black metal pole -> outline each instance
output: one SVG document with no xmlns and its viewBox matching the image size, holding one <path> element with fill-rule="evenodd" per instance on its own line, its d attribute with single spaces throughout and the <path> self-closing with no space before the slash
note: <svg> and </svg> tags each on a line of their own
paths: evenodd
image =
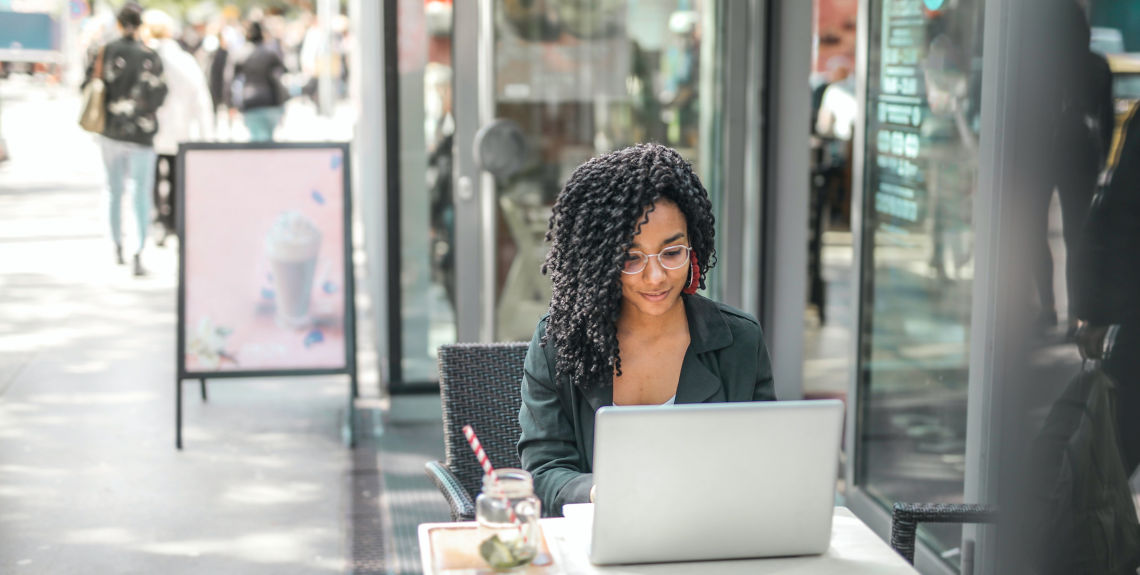
<svg viewBox="0 0 1140 575">
<path fill-rule="evenodd" d="M 346 433 L 348 448 L 356 448 L 356 417 L 355 402 L 357 383 L 355 373 L 350 374 L 350 391 L 348 398 L 346 416 L 347 433 Z"/>
<path fill-rule="evenodd" d="M 179 451 L 183 448 L 182 441 L 182 381 L 179 377 L 176 382 L 176 447 Z"/>
<path fill-rule="evenodd" d="M 207 390 L 206 385 L 206 381 L 203 377 L 200 381 L 200 388 L 201 398 L 203 402 L 208 401 Z"/>
<path fill-rule="evenodd" d="M 400 282 L 402 263 L 401 217 L 400 131 L 397 123 L 387 125 L 385 137 L 387 159 L 385 167 L 386 180 L 388 249 L 387 254 L 388 276 L 387 302 L 388 316 L 388 352 L 390 357 L 388 379 L 390 387 L 397 388 L 403 383 L 402 362 L 403 356 L 402 286 Z M 385 112 L 387 118 L 399 118 L 399 75 L 397 30 L 398 7 L 396 2 L 385 2 L 384 6 Z M 382 305 L 379 301 L 372 305 Z"/>
</svg>

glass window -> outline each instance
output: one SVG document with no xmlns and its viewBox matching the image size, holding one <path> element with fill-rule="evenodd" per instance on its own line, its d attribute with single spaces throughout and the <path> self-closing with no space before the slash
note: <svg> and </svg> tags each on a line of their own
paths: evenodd
<svg viewBox="0 0 1140 575">
<path fill-rule="evenodd" d="M 496 181 L 498 215 L 496 340 L 530 340 L 537 322 L 549 305 L 550 283 L 539 271 L 547 250 L 544 238 L 552 204 L 573 169 L 599 153 L 653 140 L 675 148 L 690 160 L 711 194 L 715 209 L 720 209 L 721 187 L 715 159 L 719 157 L 719 85 L 719 26 L 714 2 L 691 0 L 600 0 L 577 2 L 518 2 L 502 0 L 494 3 L 495 45 L 494 116 L 514 122 L 526 137 L 527 151 L 515 173 Z"/>
<path fill-rule="evenodd" d="M 962 502 L 964 487 L 968 358 L 974 254 L 971 206 L 976 184 L 984 0 L 878 0 L 871 2 L 866 119 L 862 284 L 863 302 L 860 310 L 859 405 L 855 470 L 855 484 L 887 507 L 894 501 L 923 502 Z M 954 564 L 961 534 L 960 526 L 934 526 L 923 529 L 921 535 Z"/>
</svg>

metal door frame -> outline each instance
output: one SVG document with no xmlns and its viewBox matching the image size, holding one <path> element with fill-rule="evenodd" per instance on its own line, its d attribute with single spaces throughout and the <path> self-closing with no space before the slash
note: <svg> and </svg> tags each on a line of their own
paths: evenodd
<svg viewBox="0 0 1140 575">
<path fill-rule="evenodd" d="M 759 251 L 762 274 L 757 281 L 760 305 L 759 315 L 771 356 L 777 398 L 781 400 L 799 399 L 803 396 L 804 316 L 806 297 L 810 177 L 810 147 L 809 140 L 811 105 L 808 97 L 811 63 L 811 30 L 812 2 L 800 0 L 772 0 L 766 11 L 765 39 L 767 44 L 765 64 L 766 108 L 763 134 L 771 144 L 763 148 L 767 161 L 762 179 L 764 188 L 758 192 L 760 200 Z"/>
<path fill-rule="evenodd" d="M 457 289 L 456 302 L 457 342 L 490 342 L 494 331 L 494 253 L 495 245 L 493 181 L 475 165 L 472 152 L 477 130 L 490 120 L 493 112 L 493 7 L 490 0 L 454 2 L 453 18 L 452 62 L 454 71 L 452 98 L 455 121 L 454 157 L 455 161 L 455 269 Z"/>
</svg>

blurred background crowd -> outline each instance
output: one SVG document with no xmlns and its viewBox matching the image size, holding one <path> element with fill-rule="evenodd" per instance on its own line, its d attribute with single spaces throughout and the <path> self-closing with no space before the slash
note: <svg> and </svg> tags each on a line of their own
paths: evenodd
<svg viewBox="0 0 1140 575">
<path fill-rule="evenodd" d="M 139 29 L 140 40 L 157 50 L 168 39 L 195 59 L 207 84 L 218 138 L 231 138 L 232 123 L 241 121 L 242 103 L 234 94 L 235 68 L 260 44 L 279 58 L 282 66 L 280 78 L 286 99 L 298 98 L 321 111 L 347 97 L 350 28 L 342 5 L 331 6 L 331 18 L 322 19 L 316 14 L 321 7 L 311 0 L 294 0 L 278 2 L 217 2 L 210 0 L 167 0 L 146 3 L 146 24 Z M 120 36 L 115 14 L 119 3 L 81 0 L 66 2 L 68 17 L 60 26 L 51 22 L 59 12 L 60 0 L 5 0 L 0 3 L 0 27 L 9 28 L 23 27 L 29 43 L 42 42 L 46 57 L 25 61 L 0 59 L 0 79 L 13 74 L 31 74 L 49 84 L 75 85 L 95 58 L 100 47 Z M 322 102 L 321 77 L 330 81 L 329 93 Z"/>
</svg>

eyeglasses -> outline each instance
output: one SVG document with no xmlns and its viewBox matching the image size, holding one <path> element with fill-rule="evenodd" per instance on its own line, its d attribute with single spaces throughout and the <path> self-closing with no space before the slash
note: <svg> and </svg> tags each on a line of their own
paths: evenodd
<svg viewBox="0 0 1140 575">
<path fill-rule="evenodd" d="M 634 250 L 628 252 L 623 263 L 621 272 L 630 275 L 641 273 L 646 267 L 650 258 L 657 257 L 661 266 L 668 270 L 675 270 L 686 266 L 689 262 L 690 247 L 685 245 L 676 245 L 664 248 L 660 253 L 648 255 L 640 251 Z"/>
</svg>

